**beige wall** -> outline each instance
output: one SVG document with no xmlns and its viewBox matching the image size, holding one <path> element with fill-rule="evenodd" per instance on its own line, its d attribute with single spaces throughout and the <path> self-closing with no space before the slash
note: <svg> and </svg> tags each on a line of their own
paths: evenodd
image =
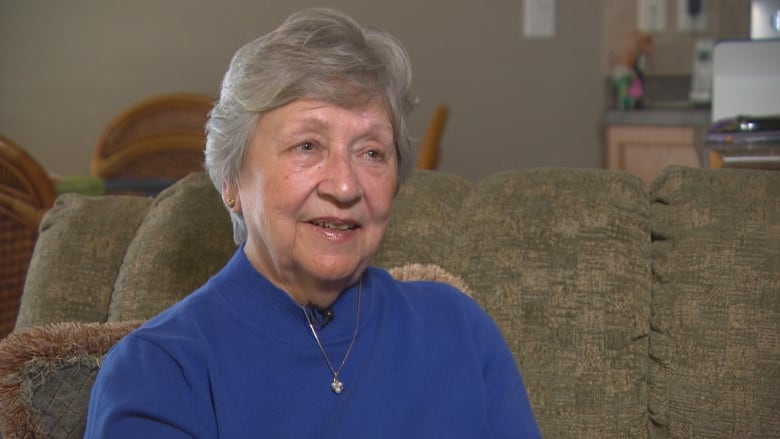
<svg viewBox="0 0 780 439">
<path fill-rule="evenodd" d="M 190 91 L 216 95 L 220 79 L 231 54 L 242 43 L 273 28 L 292 11 L 307 6 L 328 4 L 351 14 L 364 23 L 376 24 L 396 34 L 409 48 L 415 71 L 414 86 L 422 101 L 411 122 L 415 132 L 421 134 L 436 103 L 447 102 L 452 108 L 444 137 L 441 169 L 475 179 L 500 170 L 541 166 L 601 167 L 602 161 L 601 117 L 604 106 L 602 0 L 558 0 L 557 35 L 550 39 L 527 39 L 522 37 L 521 0 L 418 0 L 332 0 L 326 3 L 310 1 L 188 0 L 1 0 L 0 5 L 0 132 L 21 144 L 52 173 L 67 174 L 87 173 L 91 150 L 103 126 L 119 111 L 140 99 L 159 93 Z"/>
</svg>

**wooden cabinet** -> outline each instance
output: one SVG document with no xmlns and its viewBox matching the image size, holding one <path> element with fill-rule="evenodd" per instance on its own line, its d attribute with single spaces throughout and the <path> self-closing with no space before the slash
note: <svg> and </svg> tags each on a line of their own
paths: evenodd
<svg viewBox="0 0 780 439">
<path fill-rule="evenodd" d="M 608 169 L 626 171 L 636 174 L 648 185 L 653 181 L 664 167 L 674 164 L 696 167 L 701 166 L 696 144 L 696 132 L 695 127 L 679 126 L 609 125 L 607 129 L 607 139 L 606 164 Z"/>
</svg>

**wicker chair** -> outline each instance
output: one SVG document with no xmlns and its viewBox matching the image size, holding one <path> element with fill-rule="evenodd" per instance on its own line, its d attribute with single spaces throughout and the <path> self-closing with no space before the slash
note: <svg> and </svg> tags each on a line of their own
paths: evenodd
<svg viewBox="0 0 780 439">
<path fill-rule="evenodd" d="M 163 178 L 175 180 L 195 171 L 203 170 L 203 153 L 205 137 L 204 127 L 213 102 L 212 97 L 196 94 L 170 94 L 155 97 L 140 102 L 125 110 L 109 123 L 98 141 L 91 158 L 90 171 L 91 175 L 107 179 L 125 178 L 134 179 Z"/>
<path fill-rule="evenodd" d="M 56 197 L 56 191 L 53 183 L 38 162 L 12 141 L 0 135 L 0 338 L 13 331 L 15 324 L 28 266 L 38 234 L 38 225 L 43 215 L 53 204 Z"/>
<path fill-rule="evenodd" d="M 435 110 L 429 122 L 425 133 L 421 142 L 417 159 L 416 167 L 422 169 L 436 169 L 438 165 L 440 146 L 440 142 L 448 116 L 449 110 L 448 106 L 440 103 Z"/>
</svg>

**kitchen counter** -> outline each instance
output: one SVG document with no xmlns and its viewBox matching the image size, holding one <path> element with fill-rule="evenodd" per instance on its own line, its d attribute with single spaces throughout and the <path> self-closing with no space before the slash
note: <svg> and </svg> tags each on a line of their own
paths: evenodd
<svg viewBox="0 0 780 439">
<path fill-rule="evenodd" d="M 707 167 L 710 162 L 701 141 L 711 122 L 710 108 L 693 106 L 686 102 L 679 105 L 652 106 L 635 110 L 606 110 L 604 116 L 604 124 L 606 139 L 606 168 L 635 173 L 648 184 L 654 180 L 662 169 L 670 165 L 679 165 L 695 167 Z"/>
<path fill-rule="evenodd" d="M 660 126 L 673 126 L 706 127 L 711 123 L 711 113 L 709 107 L 699 107 L 688 105 L 682 105 L 676 106 L 671 104 L 667 106 L 654 106 L 646 109 L 624 110 L 606 110 L 603 122 L 607 125 L 637 125 Z"/>
<path fill-rule="evenodd" d="M 651 76 L 646 78 L 644 103 L 641 109 L 619 110 L 611 106 L 604 111 L 603 120 L 606 165 L 608 169 L 622 170 L 636 174 L 648 184 L 654 180 L 662 169 L 670 165 L 679 165 L 697 167 L 709 167 L 708 155 L 703 145 L 704 136 L 711 123 L 712 114 L 710 105 L 692 103 L 689 98 L 691 80 L 689 76 Z M 608 94 L 606 102 L 615 102 L 614 89 L 609 82 L 607 88 Z"/>
</svg>

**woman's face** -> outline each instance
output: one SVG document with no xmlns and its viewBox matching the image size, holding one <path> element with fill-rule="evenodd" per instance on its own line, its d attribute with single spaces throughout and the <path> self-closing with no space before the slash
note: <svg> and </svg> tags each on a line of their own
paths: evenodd
<svg viewBox="0 0 780 439">
<path fill-rule="evenodd" d="M 317 100 L 298 100 L 262 115 L 255 129 L 236 188 L 224 187 L 223 196 L 237 200 L 233 210 L 243 212 L 248 234 L 245 251 L 249 259 L 260 272 L 302 304 L 310 303 L 322 307 L 328 307 L 346 287 L 357 281 L 378 249 L 387 227 L 398 182 L 398 172 L 394 134 L 387 111 L 380 103 L 358 108 L 345 108 Z"/>
</svg>

